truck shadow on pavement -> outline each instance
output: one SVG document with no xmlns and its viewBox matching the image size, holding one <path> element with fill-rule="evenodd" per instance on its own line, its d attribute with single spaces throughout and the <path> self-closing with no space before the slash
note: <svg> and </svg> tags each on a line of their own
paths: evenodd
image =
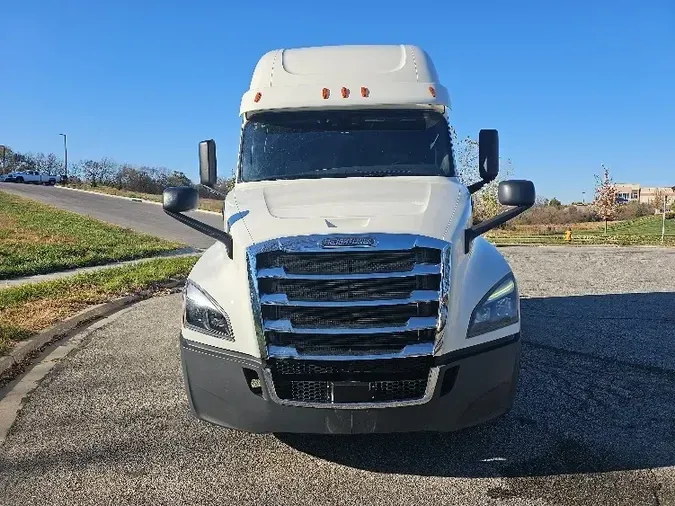
<svg viewBox="0 0 675 506">
<path fill-rule="evenodd" d="M 644 469 L 675 465 L 675 292 L 522 299 L 523 332 L 522 367 L 518 393 L 513 410 L 501 419 L 453 433 L 430 433 L 346 436 L 317 436 L 278 434 L 278 438 L 297 450 L 330 461 L 360 469 L 384 473 L 397 473 L 430 476 L 527 478 L 543 476 Z M 492 489 L 494 498 L 521 496 L 514 490 Z M 534 496 L 541 497 L 531 482 L 528 486 Z M 610 493 L 615 484 L 606 484 Z"/>
</svg>

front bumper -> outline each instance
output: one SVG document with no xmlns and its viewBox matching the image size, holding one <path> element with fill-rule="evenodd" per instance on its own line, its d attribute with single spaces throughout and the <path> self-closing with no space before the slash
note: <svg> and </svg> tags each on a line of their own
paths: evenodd
<svg viewBox="0 0 675 506">
<path fill-rule="evenodd" d="M 512 406 L 519 372 L 520 352 L 520 335 L 516 334 L 493 342 L 450 353 L 436 358 L 435 363 L 439 370 L 438 382 L 430 400 L 421 405 L 365 409 L 321 408 L 283 405 L 272 400 L 268 386 L 262 380 L 260 391 L 253 392 L 246 377 L 254 372 L 263 379 L 262 362 L 247 356 L 188 341 L 181 336 L 180 348 L 185 385 L 191 410 L 198 418 L 221 426 L 257 433 L 279 432 L 336 434 L 431 431 L 451 431 L 485 422 L 508 412 Z"/>
</svg>

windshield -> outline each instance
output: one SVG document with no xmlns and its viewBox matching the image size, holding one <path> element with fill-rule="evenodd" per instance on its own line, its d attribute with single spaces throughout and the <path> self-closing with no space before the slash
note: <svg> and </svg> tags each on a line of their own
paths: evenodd
<svg viewBox="0 0 675 506">
<path fill-rule="evenodd" d="M 447 122 L 444 116 L 438 112 L 419 110 L 395 110 L 341 111 L 323 110 L 296 112 L 264 112 L 256 115 L 244 126 L 239 171 L 241 181 L 258 181 L 262 180 L 367 176 L 455 176 L 454 163 Z"/>
</svg>

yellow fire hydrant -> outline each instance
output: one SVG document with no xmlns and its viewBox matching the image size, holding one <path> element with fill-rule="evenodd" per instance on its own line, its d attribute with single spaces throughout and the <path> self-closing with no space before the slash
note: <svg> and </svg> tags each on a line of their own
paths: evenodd
<svg viewBox="0 0 675 506">
<path fill-rule="evenodd" d="M 567 242 L 571 242 L 572 238 L 572 232 L 570 228 L 568 228 L 565 232 L 565 241 Z"/>
</svg>

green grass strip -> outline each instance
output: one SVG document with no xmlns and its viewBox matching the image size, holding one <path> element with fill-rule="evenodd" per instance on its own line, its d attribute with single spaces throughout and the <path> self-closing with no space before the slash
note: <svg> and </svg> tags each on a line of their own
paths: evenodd
<svg viewBox="0 0 675 506">
<path fill-rule="evenodd" d="M 6 193 L 0 191 L 0 279 L 47 273 L 79 267 L 96 265 L 151 256 L 180 248 L 184 245 L 127 229 L 45 204 Z"/>
</svg>

